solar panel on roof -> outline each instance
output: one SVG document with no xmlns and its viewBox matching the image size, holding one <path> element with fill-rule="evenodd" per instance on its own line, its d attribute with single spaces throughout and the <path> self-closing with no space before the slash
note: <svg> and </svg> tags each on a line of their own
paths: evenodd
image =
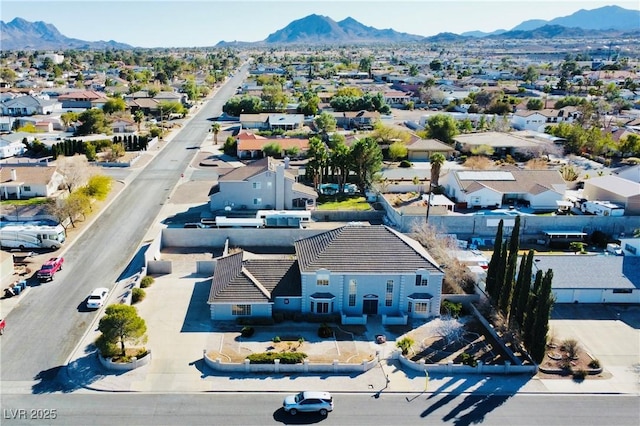
<svg viewBox="0 0 640 426">
<path fill-rule="evenodd" d="M 462 171 L 458 173 L 459 179 L 463 181 L 469 180 L 478 181 L 514 181 L 516 180 L 512 173 L 507 171 Z"/>
</svg>

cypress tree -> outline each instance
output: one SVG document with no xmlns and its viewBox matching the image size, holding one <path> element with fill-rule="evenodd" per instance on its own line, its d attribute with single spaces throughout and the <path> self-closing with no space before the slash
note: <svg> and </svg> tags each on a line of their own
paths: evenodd
<svg viewBox="0 0 640 426">
<path fill-rule="evenodd" d="M 549 269 L 544 276 L 538 297 L 537 304 L 536 318 L 534 323 L 532 336 L 531 355 L 535 362 L 539 363 L 543 360 L 546 348 L 549 316 L 553 305 L 553 299 L 551 290 L 553 275 L 553 271 Z"/>
<path fill-rule="evenodd" d="M 487 294 L 492 298 L 494 297 L 494 291 L 496 287 L 496 280 L 497 276 L 499 259 L 501 255 L 502 249 L 503 227 L 504 223 L 502 219 L 499 222 L 498 228 L 495 239 L 493 252 L 488 266 L 485 289 Z"/>
<path fill-rule="evenodd" d="M 497 307 L 498 304 L 500 295 L 501 295 L 504 284 L 505 274 L 507 265 L 508 247 L 507 243 L 502 245 L 502 250 L 498 259 L 496 278 L 495 285 L 492 296 L 492 300 Z"/>
<path fill-rule="evenodd" d="M 529 249 L 527 256 L 523 256 L 521 266 L 518 277 L 514 298 L 514 305 L 512 309 L 514 313 L 516 322 L 522 331 L 524 325 L 524 317 L 527 305 L 528 297 L 531 290 L 531 281 L 534 255 L 534 251 Z"/>
<path fill-rule="evenodd" d="M 532 336 L 537 312 L 538 298 L 538 293 L 543 277 L 543 271 L 537 270 L 535 279 L 533 291 L 529 292 L 526 312 L 524 316 L 524 325 L 522 333 L 524 343 L 528 350 L 531 350 Z"/>
<path fill-rule="evenodd" d="M 518 252 L 516 247 L 516 251 L 510 251 L 508 255 L 507 266 L 499 298 L 499 308 L 504 314 L 508 322 L 510 315 L 514 287 L 515 273 L 517 265 Z"/>
</svg>

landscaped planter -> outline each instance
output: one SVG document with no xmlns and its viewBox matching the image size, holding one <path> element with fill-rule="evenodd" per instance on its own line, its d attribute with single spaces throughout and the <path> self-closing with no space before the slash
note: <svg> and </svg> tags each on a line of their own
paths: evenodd
<svg viewBox="0 0 640 426">
<path fill-rule="evenodd" d="M 131 361 L 126 363 L 117 362 L 113 362 L 110 358 L 104 358 L 98 351 L 98 357 L 102 365 L 106 368 L 110 370 L 119 371 L 129 371 L 141 367 L 150 363 L 152 358 L 151 355 L 151 351 L 147 351 L 146 355 L 140 358 Z"/>
</svg>

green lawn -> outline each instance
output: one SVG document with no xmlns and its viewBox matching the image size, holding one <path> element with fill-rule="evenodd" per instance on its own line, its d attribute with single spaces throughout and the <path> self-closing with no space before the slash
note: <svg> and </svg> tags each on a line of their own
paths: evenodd
<svg viewBox="0 0 640 426">
<path fill-rule="evenodd" d="M 320 210 L 349 210 L 364 211 L 372 209 L 370 205 L 366 200 L 365 197 L 325 196 L 319 198 L 317 209 Z"/>
<path fill-rule="evenodd" d="M 20 206 L 26 206 L 44 204 L 48 201 L 46 197 L 36 197 L 28 199 L 20 200 L 4 200 L 0 201 L 1 206 L 13 206 L 11 205 Z"/>
</svg>

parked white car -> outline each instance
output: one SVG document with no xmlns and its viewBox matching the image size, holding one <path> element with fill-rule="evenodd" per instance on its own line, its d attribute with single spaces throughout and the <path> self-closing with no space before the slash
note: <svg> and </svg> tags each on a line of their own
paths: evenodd
<svg viewBox="0 0 640 426">
<path fill-rule="evenodd" d="M 88 309 L 98 309 L 104 305 L 106 301 L 109 291 L 107 288 L 97 288 L 87 297 L 86 305 Z"/>
<path fill-rule="evenodd" d="M 299 412 L 317 412 L 324 416 L 328 415 L 328 412 L 333 411 L 334 406 L 332 397 L 329 392 L 304 391 L 297 394 L 288 396 L 284 399 L 283 408 L 286 412 L 292 415 L 295 415 Z"/>
</svg>

